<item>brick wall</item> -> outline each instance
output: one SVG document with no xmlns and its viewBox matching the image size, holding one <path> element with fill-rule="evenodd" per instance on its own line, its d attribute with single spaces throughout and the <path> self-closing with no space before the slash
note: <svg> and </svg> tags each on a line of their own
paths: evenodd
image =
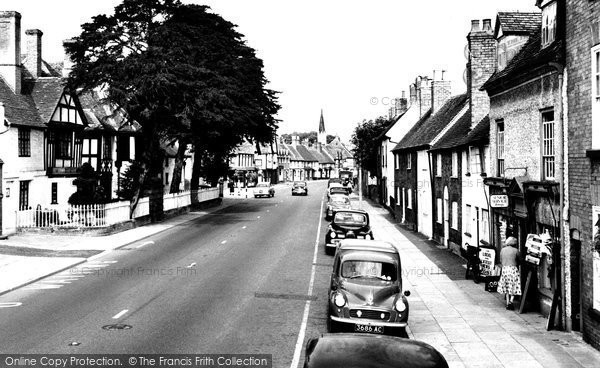
<svg viewBox="0 0 600 368">
<path fill-rule="evenodd" d="M 402 152 L 398 153 L 394 153 L 399 155 L 399 168 L 395 170 L 394 185 L 395 188 L 399 188 L 401 194 L 399 204 L 395 206 L 396 219 L 401 220 L 416 229 L 417 223 L 417 202 L 416 198 L 417 180 L 417 156 L 416 152 L 412 152 L 411 157 L 411 169 L 407 169 L 407 152 Z M 402 190 L 412 189 L 412 209 L 407 208 L 407 203 L 404 203 L 404 196 L 402 196 Z M 402 219 L 403 209 L 404 209 L 407 218 Z"/>
<path fill-rule="evenodd" d="M 490 105 L 489 97 L 485 91 L 480 91 L 480 87 L 485 83 L 496 70 L 497 57 L 496 56 L 496 41 L 493 36 L 493 32 L 489 24 L 490 20 L 484 20 L 484 28 L 479 30 L 478 21 L 474 21 L 473 27 L 467 38 L 469 47 L 468 80 L 468 91 L 470 98 L 470 102 L 472 125 L 479 123 L 488 113 Z"/>
<path fill-rule="evenodd" d="M 461 155 L 458 155 L 458 177 L 452 177 L 452 150 L 434 152 L 432 161 L 433 163 L 434 174 L 436 174 L 435 170 L 438 158 L 437 153 L 441 153 L 442 161 L 442 177 L 434 176 L 433 188 L 435 200 L 433 208 L 433 218 L 437 220 L 437 198 L 441 198 L 443 206 L 445 205 L 444 198 L 444 188 L 448 186 L 448 203 L 449 207 L 448 211 L 449 217 L 449 241 L 459 245 L 463 242 L 460 230 L 462 226 L 461 215 L 462 217 L 462 185 L 460 179 L 462 175 L 462 160 Z M 444 236 L 444 223 L 440 224 L 436 221 L 434 224 L 433 234 L 436 241 L 441 242 Z M 452 229 L 452 223 L 453 219 L 452 212 L 452 202 L 457 202 L 458 206 L 458 210 L 457 229 Z"/>
<path fill-rule="evenodd" d="M 600 5 L 599 1 L 579 0 L 567 0 L 566 39 L 566 59 L 568 78 L 567 90 L 568 98 L 568 116 L 569 125 L 568 132 L 569 148 L 568 152 L 569 164 L 569 187 L 570 217 L 571 227 L 579 231 L 581 242 L 582 268 L 582 319 L 584 339 L 596 347 L 600 349 L 600 322 L 589 315 L 588 311 L 592 304 L 593 277 L 591 251 L 592 227 L 591 206 L 600 204 L 592 193 L 592 186 L 597 187 L 600 179 L 598 162 L 594 162 L 594 168 L 586 156 L 586 150 L 591 149 L 591 59 L 591 48 L 595 43 L 592 36 L 592 21 L 600 19 Z"/>
</svg>

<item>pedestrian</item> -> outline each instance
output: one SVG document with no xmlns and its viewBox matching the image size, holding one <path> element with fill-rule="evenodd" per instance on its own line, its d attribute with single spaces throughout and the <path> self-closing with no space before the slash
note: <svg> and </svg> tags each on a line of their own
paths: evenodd
<svg viewBox="0 0 600 368">
<path fill-rule="evenodd" d="M 515 295 L 521 295 L 521 282 L 518 264 L 520 255 L 517 246 L 517 239 L 513 237 L 508 237 L 505 242 L 505 244 L 500 253 L 501 268 L 501 276 L 498 285 L 497 292 L 505 294 L 506 306 L 506 310 L 514 310 L 513 302 Z"/>
</svg>

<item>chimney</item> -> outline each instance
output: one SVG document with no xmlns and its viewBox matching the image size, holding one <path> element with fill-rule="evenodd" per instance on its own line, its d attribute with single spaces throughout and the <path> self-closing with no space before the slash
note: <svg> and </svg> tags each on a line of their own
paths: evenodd
<svg viewBox="0 0 600 368">
<path fill-rule="evenodd" d="M 66 79 L 69 75 L 71 71 L 74 64 L 70 56 L 66 51 L 66 48 L 65 51 L 64 60 L 63 62 L 62 77 Z M 67 40 L 63 40 L 63 48 L 68 45 L 73 43 L 76 41 L 73 39 L 65 39 Z"/>
<path fill-rule="evenodd" d="M 298 145 L 300 144 L 299 140 L 299 136 L 295 135 L 292 135 L 292 145 Z"/>
<path fill-rule="evenodd" d="M 396 98 L 395 101 L 395 115 L 400 115 L 407 111 L 408 106 L 407 101 L 405 97 L 405 91 L 402 91 L 402 97 L 400 98 Z"/>
<path fill-rule="evenodd" d="M 42 58 L 42 44 L 41 40 L 43 33 L 40 29 L 30 29 L 25 31 L 26 37 L 26 56 L 27 54 L 26 62 L 24 66 L 28 70 L 32 77 L 37 79 L 41 76 Z"/>
<path fill-rule="evenodd" d="M 321 142 L 317 142 L 317 148 L 319 152 L 322 152 L 323 150 L 323 144 Z"/>
<path fill-rule="evenodd" d="M 417 101 L 419 108 L 420 113 L 420 117 L 424 116 L 431 107 L 432 99 L 432 84 L 430 78 L 426 77 L 418 77 L 415 83 L 417 91 Z"/>
<path fill-rule="evenodd" d="M 413 105 L 417 103 L 417 99 L 416 84 L 414 83 L 412 84 L 411 84 L 409 88 L 410 98 L 410 105 Z"/>
<path fill-rule="evenodd" d="M 432 81 L 432 93 L 431 91 L 432 99 L 431 105 L 432 109 L 432 113 L 437 112 L 448 100 L 451 96 L 451 84 L 449 80 L 443 80 L 444 69 L 440 72 L 442 76 L 441 79 Z M 435 76 L 435 70 L 434 73 Z"/>
<path fill-rule="evenodd" d="M 13 11 L 0 11 L 0 74 L 15 94 L 21 94 L 21 81 L 22 69 L 20 57 L 21 56 L 20 43 L 21 27 L 20 23 L 21 17 L 20 13 Z"/>
<path fill-rule="evenodd" d="M 483 29 L 473 27 L 467 37 L 469 50 L 469 59 L 467 65 L 467 90 L 471 111 L 471 129 L 480 122 L 489 112 L 490 105 L 489 98 L 486 91 L 480 91 L 481 86 L 486 82 L 495 71 L 497 62 L 496 51 L 496 43 L 491 24 L 491 19 L 483 19 Z M 480 23 L 477 21 L 472 21 L 472 25 L 475 22 Z"/>
</svg>

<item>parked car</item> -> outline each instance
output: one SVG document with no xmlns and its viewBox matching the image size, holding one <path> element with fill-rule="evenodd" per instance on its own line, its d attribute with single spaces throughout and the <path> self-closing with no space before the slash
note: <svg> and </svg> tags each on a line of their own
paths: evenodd
<svg viewBox="0 0 600 368">
<path fill-rule="evenodd" d="M 266 196 L 267 197 L 274 197 L 275 193 L 275 192 L 274 188 L 269 184 L 271 183 L 263 182 L 262 183 L 258 183 L 254 189 L 254 198 Z"/>
<path fill-rule="evenodd" d="M 333 217 L 325 235 L 325 250 L 326 254 L 333 254 L 337 246 L 342 239 L 351 238 L 374 239 L 370 226 L 368 213 L 366 211 L 358 209 L 347 209 L 345 210 L 338 210 Z"/>
<path fill-rule="evenodd" d="M 343 180 L 339 178 L 332 178 L 328 180 L 328 184 L 327 188 L 329 189 L 330 188 L 332 184 L 336 183 L 337 184 L 342 184 L 343 186 Z"/>
<path fill-rule="evenodd" d="M 349 239 L 343 241 L 338 247 L 335 255 L 331 277 L 329 296 L 328 332 L 354 332 L 376 334 L 389 334 L 407 338 L 406 328 L 409 315 L 409 306 L 406 296 L 411 294 L 407 290 L 403 295 L 401 262 L 398 250 L 389 242 L 358 239 Z"/>
<path fill-rule="evenodd" d="M 307 182 L 303 181 L 294 181 L 292 187 L 292 196 L 297 195 L 308 195 L 308 187 Z"/>
<path fill-rule="evenodd" d="M 342 184 L 334 183 L 328 188 L 327 195 L 328 199 L 329 199 L 331 195 L 337 194 L 341 194 L 348 195 L 352 192 L 352 189 L 344 186 Z"/>
<path fill-rule="evenodd" d="M 441 353 L 431 346 L 421 341 L 389 336 L 377 336 L 365 334 L 347 334 L 324 334 L 319 337 L 310 339 L 307 343 L 305 351 L 305 359 L 304 368 L 404 368 L 448 368 L 447 362 Z"/>
<path fill-rule="evenodd" d="M 328 221 L 330 221 L 338 210 L 351 209 L 351 203 L 350 199 L 347 195 L 339 194 L 335 194 L 330 196 L 330 198 L 327 204 L 325 218 Z"/>
</svg>

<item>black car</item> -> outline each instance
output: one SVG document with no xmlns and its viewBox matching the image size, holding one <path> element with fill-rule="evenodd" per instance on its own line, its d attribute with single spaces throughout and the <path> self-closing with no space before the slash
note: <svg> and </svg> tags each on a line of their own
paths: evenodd
<svg viewBox="0 0 600 368">
<path fill-rule="evenodd" d="M 313 338 L 308 341 L 306 347 L 304 368 L 448 368 L 448 364 L 442 354 L 431 346 L 423 342 L 396 337 L 359 334 L 325 334 L 317 338 Z"/>
<path fill-rule="evenodd" d="M 294 181 L 292 185 L 292 196 L 297 195 L 308 195 L 308 186 L 306 182 L 304 181 Z"/>
<path fill-rule="evenodd" d="M 366 211 L 358 209 L 347 209 L 343 210 L 340 210 L 335 213 L 327 230 L 325 236 L 325 248 L 326 254 L 334 254 L 337 246 L 342 239 L 352 238 L 365 239 L 374 239 L 373 234 L 370 227 L 369 216 Z"/>
<path fill-rule="evenodd" d="M 409 304 L 406 296 L 410 295 L 409 291 L 403 291 L 402 284 L 402 272 L 400 255 L 396 247 L 387 242 L 361 239 L 344 239 L 338 247 L 335 255 L 330 284 L 329 299 L 329 310 L 327 323 L 329 332 L 352 332 L 393 335 L 401 337 L 408 337 L 406 329 L 409 315 Z"/>
</svg>

